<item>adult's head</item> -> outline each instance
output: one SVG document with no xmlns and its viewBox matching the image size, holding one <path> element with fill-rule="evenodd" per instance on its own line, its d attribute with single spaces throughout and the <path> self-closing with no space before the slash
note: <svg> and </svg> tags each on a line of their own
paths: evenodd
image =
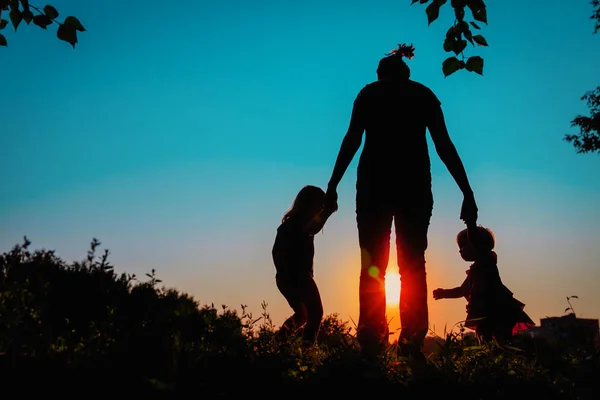
<svg viewBox="0 0 600 400">
<path fill-rule="evenodd" d="M 414 46 L 403 44 L 399 44 L 397 49 L 393 50 L 380 60 L 377 70 L 377 75 L 379 80 L 395 79 L 404 80 L 408 80 L 410 77 L 410 69 L 403 59 L 405 56 L 408 60 L 414 56 Z"/>
</svg>

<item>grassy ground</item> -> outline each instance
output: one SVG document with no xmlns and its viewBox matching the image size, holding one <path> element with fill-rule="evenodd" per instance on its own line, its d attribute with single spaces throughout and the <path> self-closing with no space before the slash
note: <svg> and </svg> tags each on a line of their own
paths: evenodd
<svg viewBox="0 0 600 400">
<path fill-rule="evenodd" d="M 597 349 L 578 347 L 523 335 L 516 337 L 511 346 L 500 347 L 495 343 L 480 343 L 460 330 L 427 340 L 427 359 L 424 363 L 398 357 L 395 346 L 391 345 L 378 359 L 366 362 L 362 357 L 348 323 L 331 314 L 324 319 L 318 345 L 304 349 L 296 338 L 281 340 L 264 304 L 262 315 L 252 316 L 243 305 L 240 313 L 227 307 L 201 306 L 191 296 L 160 286 L 153 270 L 143 282 L 132 276 L 115 274 L 105 255 L 96 258 L 94 241 L 86 260 L 68 264 L 47 250 L 29 251 L 27 241 L 0 256 L 0 391 L 26 398 L 36 395 L 96 398 L 110 396 L 144 398 L 186 398 L 190 397 L 237 398 L 244 396 L 271 398 L 314 396 L 404 396 L 408 398 L 442 396 L 476 399 L 596 399 L 600 390 L 600 357 Z"/>
</svg>

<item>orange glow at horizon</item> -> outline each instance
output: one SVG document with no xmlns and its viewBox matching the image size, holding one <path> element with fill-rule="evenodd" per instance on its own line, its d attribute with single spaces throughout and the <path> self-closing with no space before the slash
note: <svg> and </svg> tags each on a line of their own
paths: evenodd
<svg viewBox="0 0 600 400">
<path fill-rule="evenodd" d="M 325 309 L 326 314 L 338 314 L 341 319 L 348 322 L 354 335 L 359 316 L 359 292 L 360 258 L 358 246 L 345 244 L 341 245 L 331 245 L 334 249 L 332 253 L 317 261 L 319 265 L 332 265 L 329 269 L 319 269 L 317 280 Z M 450 287 L 456 282 L 462 283 L 465 268 L 462 261 L 455 262 L 459 265 L 456 273 L 455 265 L 449 265 L 449 261 L 435 249 L 430 249 L 426 255 L 426 267 L 427 273 L 429 321 L 431 334 L 443 335 L 444 327 L 451 329 L 457 321 L 464 320 L 464 300 L 447 300 L 435 301 L 432 296 L 433 289 L 440 287 Z M 401 281 L 396 264 L 396 255 L 395 246 L 391 246 L 390 253 L 390 261 L 386 271 L 385 287 L 386 293 L 386 313 L 390 334 L 390 344 L 399 338 L 401 321 L 399 313 L 399 299 L 401 291 Z M 279 302 L 281 308 L 277 318 L 282 321 L 289 316 L 289 306 L 283 301 Z M 280 294 L 273 289 L 276 297 Z"/>
</svg>

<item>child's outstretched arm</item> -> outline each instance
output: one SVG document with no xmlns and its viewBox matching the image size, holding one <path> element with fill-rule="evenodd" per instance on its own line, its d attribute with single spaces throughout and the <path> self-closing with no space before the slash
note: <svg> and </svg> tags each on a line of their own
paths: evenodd
<svg viewBox="0 0 600 400">
<path fill-rule="evenodd" d="M 315 216 L 305 227 L 305 229 L 308 233 L 313 235 L 319 232 L 323 227 L 330 216 L 332 215 L 333 211 L 328 209 L 323 209 L 320 213 Z"/>
<path fill-rule="evenodd" d="M 467 280 L 465 280 L 461 286 L 450 289 L 446 289 L 438 288 L 433 291 L 433 296 L 435 300 L 444 299 L 456 298 L 465 297 L 467 294 Z"/>
</svg>

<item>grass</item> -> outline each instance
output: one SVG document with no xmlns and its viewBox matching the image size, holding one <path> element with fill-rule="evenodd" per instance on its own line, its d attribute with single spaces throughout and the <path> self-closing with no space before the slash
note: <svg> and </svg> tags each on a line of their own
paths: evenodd
<svg viewBox="0 0 600 400">
<path fill-rule="evenodd" d="M 38 395 L 72 397 L 134 396 L 138 398 L 181 398 L 186 397 L 237 398 L 244 396 L 271 398 L 310 396 L 355 396 L 365 392 L 369 395 L 423 397 L 437 396 L 482 399 L 515 399 L 534 396 L 538 399 L 596 399 L 600 389 L 600 357 L 597 349 L 577 347 L 520 334 L 509 347 L 495 343 L 480 343 L 462 327 L 455 332 L 431 333 L 426 342 L 427 362 L 419 363 L 398 356 L 394 343 L 377 360 L 363 361 L 350 325 L 335 314 L 325 316 L 317 345 L 304 348 L 298 338 L 280 339 L 265 304 L 256 318 L 243 304 L 240 311 L 225 306 L 201 305 L 187 294 L 161 286 L 153 270 L 142 282 L 132 275 L 115 273 L 108 260 L 108 251 L 98 258 L 95 253 L 100 243 L 94 240 L 85 260 L 68 264 L 48 250 L 29 251 L 30 241 L 26 240 L 0 256 L 0 384 L 4 393 L 17 393 L 22 396 Z"/>
</svg>

